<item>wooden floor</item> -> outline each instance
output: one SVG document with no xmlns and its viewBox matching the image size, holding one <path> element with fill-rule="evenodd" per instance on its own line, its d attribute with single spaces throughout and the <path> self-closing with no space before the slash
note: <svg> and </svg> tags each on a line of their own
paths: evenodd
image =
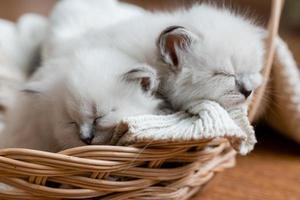
<svg viewBox="0 0 300 200">
<path fill-rule="evenodd" d="M 300 200 L 300 145 L 293 142 L 275 133 L 275 131 L 265 127 L 261 127 L 257 129 L 258 140 L 258 144 L 254 151 L 249 156 L 237 158 L 237 163 L 236 167 L 219 174 L 208 184 L 202 192 L 195 196 L 193 200 Z M 55 0 L 42 0 L 38 1 L 34 0 L 2 0 L 0 3 L 0 17 L 3 17 L 14 20 L 24 11 L 37 11 L 41 13 L 48 13 L 49 9 Z M 290 45 L 296 56 L 298 63 L 300 63 L 300 33 L 293 34 L 285 34 L 284 38 L 288 40 Z M 132 2 L 136 2 L 146 7 L 158 8 L 164 5 L 170 8 L 170 0 L 160 1 L 156 0 L 151 1 L 141 0 L 127 0 Z M 176 1 L 179 2 L 189 2 L 185 0 Z M 153 5 L 155 1 L 157 6 Z M 256 1 L 259 2 L 266 2 L 264 1 Z"/>
<path fill-rule="evenodd" d="M 257 131 L 258 139 L 259 143 L 253 152 L 249 156 L 237 158 L 237 163 L 236 167 L 219 174 L 207 186 L 204 190 L 196 196 L 193 200 L 300 200 L 300 145 L 286 139 L 278 135 L 272 130 L 265 128 Z"/>
</svg>

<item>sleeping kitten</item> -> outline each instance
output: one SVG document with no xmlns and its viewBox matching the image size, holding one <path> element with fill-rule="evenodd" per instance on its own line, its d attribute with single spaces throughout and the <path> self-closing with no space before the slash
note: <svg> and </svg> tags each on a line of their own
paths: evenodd
<svg viewBox="0 0 300 200">
<path fill-rule="evenodd" d="M 158 83 L 155 70 L 145 64 L 141 64 L 135 60 L 114 49 L 86 48 L 75 39 L 82 31 L 91 28 L 95 23 L 102 28 L 140 13 L 140 9 L 112 0 L 99 1 L 95 0 L 65 0 L 58 3 L 50 18 L 51 24 L 45 44 L 43 61 L 44 65 L 36 72 L 18 98 L 19 102 L 9 113 L 9 125 L 0 136 L 0 147 L 23 147 L 51 151 L 58 151 L 63 149 L 86 144 L 107 144 L 115 126 L 123 117 L 146 114 L 154 114 L 160 111 L 158 107 L 161 101 L 153 97 L 152 93 L 156 90 Z M 122 15 L 111 17 L 104 15 L 113 11 Z"/>
<path fill-rule="evenodd" d="M 160 88 L 163 95 L 166 96 L 175 108 L 180 110 L 189 108 L 198 102 L 202 99 L 207 99 L 216 101 L 225 107 L 232 107 L 246 102 L 254 91 L 262 82 L 261 70 L 263 65 L 265 31 L 264 30 L 245 18 L 237 15 L 226 9 L 219 9 L 206 5 L 196 5 L 188 11 L 179 11 L 169 14 L 149 14 L 134 20 L 131 20 L 126 23 L 120 24 L 109 32 L 119 32 L 119 35 L 113 35 L 114 39 L 114 44 L 125 53 L 130 55 L 141 62 L 147 62 L 152 66 L 156 67 L 161 78 L 161 83 Z"/>
<path fill-rule="evenodd" d="M 104 29 L 95 27 L 82 30 L 82 34 L 64 46 L 64 50 L 60 51 L 61 55 L 79 44 L 88 48 L 113 48 L 133 58 L 138 62 L 147 63 L 156 69 L 161 80 L 160 91 L 177 110 L 186 110 L 193 106 L 203 99 L 213 100 L 225 107 L 233 107 L 247 102 L 251 97 L 253 92 L 262 82 L 261 70 L 263 65 L 265 31 L 247 19 L 223 8 L 219 9 L 208 5 L 195 5 L 190 9 L 184 11 L 180 10 L 173 13 L 145 13 L 136 18 L 121 22 Z"/>
<path fill-rule="evenodd" d="M 50 59 L 40 68 L 27 85 L 23 92 L 19 94 L 19 105 L 9 113 L 8 127 L 0 134 L 0 147 L 22 147 L 56 152 L 63 149 L 88 144 L 107 144 L 112 136 L 112 132 L 117 123 L 124 117 L 145 114 L 154 114 L 158 112 L 161 101 L 151 96 L 158 84 L 155 71 L 150 67 L 144 64 L 140 64 L 129 57 L 112 49 L 103 49 L 81 48 L 71 53 L 63 58 L 54 59 Z"/>
</svg>

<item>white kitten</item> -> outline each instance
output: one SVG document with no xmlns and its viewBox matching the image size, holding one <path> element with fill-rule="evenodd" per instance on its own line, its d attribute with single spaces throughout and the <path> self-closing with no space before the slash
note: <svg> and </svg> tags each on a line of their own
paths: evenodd
<svg viewBox="0 0 300 200">
<path fill-rule="evenodd" d="M 161 101 L 156 99 L 152 95 L 158 83 L 156 79 L 156 73 L 151 67 L 139 63 L 127 56 L 111 49 L 102 49 L 82 48 L 71 53 L 66 57 L 47 61 L 45 65 L 39 69 L 27 86 L 23 93 L 19 96 L 20 104 L 15 109 L 10 112 L 8 126 L 3 132 L 1 136 L 0 143 L 0 147 L 23 147 L 51 151 L 58 151 L 63 149 L 86 144 L 107 144 L 112 136 L 112 132 L 117 123 L 124 117 L 145 114 L 154 114 L 158 112 L 158 107 Z"/>
<path fill-rule="evenodd" d="M 1 120 L 5 126 L 5 111 L 14 106 L 15 94 L 27 77 L 34 66 L 34 63 L 38 55 L 38 52 L 46 30 L 47 24 L 47 20 L 42 16 L 35 14 L 25 14 L 15 23 L 0 19 L 0 110 Z"/>
<path fill-rule="evenodd" d="M 31 70 L 34 61 L 37 55 L 42 42 L 46 34 L 47 28 L 48 23 L 46 18 L 42 16 L 35 14 L 29 14 L 22 15 L 19 20 L 15 23 L 0 19 L 0 69 L 5 68 L 12 71 L 17 74 L 22 74 L 25 78 Z"/>
<path fill-rule="evenodd" d="M 113 47 L 137 60 L 139 62 L 145 62 L 156 68 L 161 78 L 161 91 L 168 99 L 176 109 L 187 109 L 203 99 L 208 99 L 218 102 L 225 107 L 232 107 L 246 102 L 253 90 L 257 88 L 262 81 L 262 77 L 260 73 L 263 65 L 264 47 L 264 30 L 245 18 L 237 15 L 228 10 L 215 8 L 207 5 L 195 5 L 191 9 L 183 11 L 182 10 L 171 13 L 146 13 L 134 19 L 127 20 L 105 30 L 101 29 L 98 31 L 94 29 L 86 30 L 86 33 L 77 38 L 76 42 L 89 47 Z M 73 48 L 71 44 L 68 48 Z"/>
<path fill-rule="evenodd" d="M 88 30 L 92 30 L 95 28 L 99 29 L 103 29 L 122 21 L 136 17 L 140 15 L 145 12 L 141 8 L 116 0 L 83 0 L 62 0 L 57 3 L 51 13 L 49 20 L 51 24 L 46 43 L 44 45 L 43 53 L 45 58 L 49 57 L 53 58 L 55 56 L 61 56 L 60 49 L 64 50 L 64 49 L 69 47 L 70 43 L 77 43 L 76 38 Z"/>
<path fill-rule="evenodd" d="M 139 13 L 139 9 L 123 4 L 119 4 L 114 0 L 99 1 L 93 0 L 65 0 L 57 4 L 51 17 L 51 25 L 44 50 L 44 65 L 36 72 L 27 85 L 23 93 L 19 94 L 19 104 L 9 112 L 8 122 L 9 126 L 1 134 L 0 147 L 23 147 L 51 151 L 58 151 L 63 149 L 86 144 L 107 144 L 117 123 L 123 118 L 128 116 L 157 113 L 161 101 L 153 97 L 152 93 L 156 90 L 158 83 L 155 70 L 147 65 L 138 63 L 137 61 L 114 49 L 86 48 L 76 41 L 76 37 L 96 24 L 100 27 L 107 26 L 123 19 L 125 15 L 110 17 L 104 15 L 114 11 L 125 14 L 128 18 Z"/>
</svg>

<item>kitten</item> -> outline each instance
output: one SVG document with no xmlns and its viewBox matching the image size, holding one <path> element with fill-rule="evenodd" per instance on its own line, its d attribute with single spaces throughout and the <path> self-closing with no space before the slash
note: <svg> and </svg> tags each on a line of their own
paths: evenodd
<svg viewBox="0 0 300 200">
<path fill-rule="evenodd" d="M 146 62 L 156 67 L 161 78 L 161 83 L 160 88 L 163 95 L 167 97 L 174 107 L 177 110 L 187 109 L 195 104 L 201 99 L 207 99 L 216 101 L 225 107 L 230 107 L 238 105 L 245 102 L 251 95 L 253 90 L 259 86 L 262 81 L 262 77 L 260 73 L 263 65 L 264 47 L 264 41 L 265 33 L 263 29 L 253 24 L 252 22 L 225 9 L 219 9 L 206 5 L 196 5 L 189 10 L 183 12 L 179 11 L 172 14 L 149 14 L 149 15 L 126 24 L 119 25 L 114 31 L 118 30 L 119 34 L 119 38 L 126 38 L 127 41 L 119 39 L 113 44 L 126 53 L 138 58 L 139 61 Z"/>
<path fill-rule="evenodd" d="M 44 58 L 58 56 L 62 56 L 61 52 L 70 46 L 70 43 L 74 43 L 77 44 L 76 38 L 86 31 L 88 30 L 92 30 L 95 28 L 99 29 L 103 29 L 108 27 L 119 22 L 136 17 L 140 15 L 144 12 L 141 8 L 116 0 L 84 0 L 86 1 L 78 0 L 64 0 L 58 2 L 53 9 L 49 18 L 51 24 L 47 38 L 47 39 L 44 45 L 43 52 Z"/>
<path fill-rule="evenodd" d="M 40 48 L 46 34 L 48 22 L 46 18 L 40 15 L 28 13 L 21 16 L 16 23 L 11 22 L 6 20 L 0 19 L 0 58 L 0 65 L 1 69 L 6 67 L 6 70 L 12 70 L 13 73 L 20 74 L 20 73 L 25 77 L 29 76 L 30 72 L 35 60 L 38 55 L 39 48 Z"/>
<path fill-rule="evenodd" d="M 66 0 L 58 3 L 51 16 L 47 39 L 44 46 L 43 66 L 38 70 L 30 80 L 23 92 L 19 94 L 19 101 L 9 113 L 9 125 L 1 135 L 0 147 L 23 147 L 51 151 L 58 151 L 63 149 L 86 144 L 107 144 L 112 134 L 113 128 L 123 117 L 146 114 L 154 114 L 159 112 L 160 101 L 152 95 L 156 89 L 158 84 L 155 70 L 147 65 L 138 62 L 114 49 L 85 48 L 76 41 L 76 37 L 81 34 L 82 29 L 86 29 L 96 23 L 103 28 L 123 19 L 124 15 L 128 18 L 139 13 L 139 9 L 122 3 L 118 3 L 114 0 L 101 1 L 102 6 L 98 6 L 99 1 L 93 0 L 82 1 L 78 0 Z M 109 13 L 112 9 L 122 14 L 121 16 L 107 17 L 102 13 Z M 89 15 L 88 11 L 93 11 Z"/>
<path fill-rule="evenodd" d="M 86 144 L 107 144 L 112 136 L 112 132 L 117 123 L 124 117 L 146 114 L 155 114 L 159 112 L 159 106 L 161 101 L 155 98 L 152 94 L 156 89 L 158 83 L 155 71 L 147 65 L 138 63 L 129 57 L 112 49 L 104 48 L 106 49 L 81 48 L 62 58 L 50 59 L 37 71 L 27 85 L 23 92 L 19 94 L 19 100 L 20 104 L 10 112 L 8 126 L 1 134 L 0 147 L 22 147 L 50 151 L 54 152 L 71 147 L 80 146 Z"/>
<path fill-rule="evenodd" d="M 34 66 L 34 62 L 38 56 L 38 52 L 41 45 L 48 21 L 42 16 L 35 14 L 26 14 L 21 16 L 16 23 L 11 22 L 6 20 L 0 19 L 0 107 L 1 125 L 5 126 L 5 114 L 7 110 L 14 106 L 15 94 L 30 74 L 30 72 Z"/>
<path fill-rule="evenodd" d="M 89 29 L 76 40 L 84 46 L 97 48 L 112 47 L 137 60 L 138 62 L 147 63 L 152 66 L 157 70 L 161 80 L 160 91 L 168 99 L 175 109 L 180 110 L 186 110 L 196 104 L 202 99 L 206 99 L 215 101 L 226 107 L 233 107 L 247 102 L 252 96 L 253 91 L 261 84 L 262 80 L 261 72 L 263 64 L 265 31 L 253 22 L 224 8 L 217 8 L 204 4 L 199 5 L 195 5 L 189 10 L 181 10 L 171 13 L 146 13 L 136 18 L 121 22 L 104 30 Z"/>
</svg>

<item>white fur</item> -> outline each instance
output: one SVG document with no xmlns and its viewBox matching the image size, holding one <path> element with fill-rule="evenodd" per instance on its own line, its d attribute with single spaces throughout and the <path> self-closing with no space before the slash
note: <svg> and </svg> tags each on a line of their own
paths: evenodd
<svg viewBox="0 0 300 200">
<path fill-rule="evenodd" d="M 47 27 L 47 21 L 45 17 L 36 14 L 32 14 L 28 13 L 20 17 L 17 23 L 13 23 L 5 20 L 0 19 L 0 41 L 1 45 L 0 54 L 0 61 L 1 69 L 5 68 L 12 71 L 17 75 L 21 73 L 23 76 L 27 76 L 32 67 L 32 62 L 33 62 L 44 39 L 46 33 Z"/>
<path fill-rule="evenodd" d="M 33 64 L 36 58 L 42 41 L 45 34 L 47 24 L 47 20 L 43 17 L 39 15 L 35 14 L 25 14 L 15 23 L 0 19 L 0 102 L 1 108 L 0 113 L 4 115 L 6 110 L 10 109 L 14 104 L 15 98 L 15 94 L 26 78 L 29 74 L 33 67 Z M 1 115 L 1 120 L 5 121 L 5 117 Z"/>
<path fill-rule="evenodd" d="M 114 49 L 84 48 L 80 42 L 74 42 L 79 35 L 95 26 L 103 28 L 123 20 L 137 15 L 142 12 L 140 9 L 114 0 L 105 0 L 101 1 L 95 0 L 66 0 L 58 3 L 50 18 L 50 27 L 44 47 L 44 65 L 36 72 L 27 85 L 24 92 L 18 95 L 19 103 L 9 113 L 8 126 L 1 134 L 0 147 L 23 147 L 51 151 L 55 151 L 84 144 L 79 137 L 89 137 L 91 129 L 95 129 L 95 136 L 91 143 L 96 144 L 107 143 L 110 138 L 114 126 L 124 117 L 150 113 L 157 113 L 160 101 L 153 97 L 152 93 L 157 84 L 156 73 L 152 68 L 133 59 Z M 151 85 L 148 92 L 141 87 L 143 75 L 149 79 Z M 64 48 L 70 46 L 72 41 L 72 48 Z"/>
<path fill-rule="evenodd" d="M 94 144 L 106 144 L 109 142 L 113 129 L 120 120 L 124 117 L 146 114 L 153 114 L 158 112 L 158 106 L 161 102 L 153 97 L 150 92 L 142 90 L 139 80 L 127 79 L 127 74 L 133 70 L 143 70 L 155 81 L 155 72 L 149 67 L 139 63 L 127 56 L 106 48 L 104 49 L 82 49 L 73 52 L 64 58 L 50 59 L 40 68 L 27 85 L 24 92 L 20 93 L 18 98 L 20 103 L 17 107 L 10 112 L 8 125 L 2 134 L 0 142 L 0 147 L 23 147 L 51 151 L 58 151 L 67 148 L 84 145 L 80 138 L 89 136 L 91 130 L 95 128 L 95 136 L 91 143 Z M 108 59 L 112 55 L 118 55 L 118 59 Z"/>
<path fill-rule="evenodd" d="M 180 11 L 169 14 L 149 14 L 143 17 L 120 24 L 108 31 L 108 36 L 114 35 L 114 39 L 110 41 L 119 49 L 137 59 L 141 62 L 146 62 L 156 67 L 162 79 L 161 91 L 177 109 L 187 109 L 191 104 L 195 104 L 200 99 L 207 99 L 217 101 L 227 108 L 245 102 L 245 97 L 238 92 L 237 81 L 249 90 L 254 90 L 263 81 L 260 72 L 263 66 L 264 46 L 264 30 L 256 26 L 250 21 L 240 16 L 233 15 L 229 10 L 219 9 L 205 5 L 196 5 L 192 9 L 185 11 Z M 193 33 L 194 38 L 191 45 L 187 51 L 178 51 L 180 63 L 182 69 L 181 73 L 175 74 L 170 70 L 170 66 L 161 62 L 161 57 L 157 56 L 157 52 L 156 41 L 161 31 L 167 27 L 174 25 L 184 26 L 183 27 Z M 102 35 L 94 33 L 94 37 L 103 42 Z M 113 35 L 114 32 L 122 33 Z"/>
<path fill-rule="evenodd" d="M 61 51 L 58 53 L 62 55 L 70 49 L 76 48 L 78 45 L 87 47 L 100 48 L 108 47 L 113 48 L 126 54 L 137 60 L 137 62 L 147 63 L 156 68 L 161 78 L 161 83 L 160 90 L 168 99 L 176 109 L 186 109 L 192 105 L 196 104 L 201 99 L 207 99 L 216 101 L 225 107 L 231 107 L 246 102 L 246 97 L 239 92 L 239 84 L 248 90 L 253 90 L 259 86 L 262 81 L 262 77 L 260 73 L 263 65 L 264 47 L 264 33 L 263 29 L 255 25 L 252 21 L 237 15 L 223 8 L 219 9 L 208 5 L 203 4 L 194 6 L 188 10 L 180 10 L 173 13 L 146 13 L 142 14 L 137 18 L 127 20 L 116 24 L 104 30 L 101 26 L 97 31 L 96 26 L 92 28 L 83 27 L 82 34 L 72 40 L 66 45 L 61 46 Z M 160 50 L 156 45 L 157 40 L 162 31 L 168 27 L 175 25 L 182 26 L 192 34 L 194 39 L 189 47 L 187 51 L 176 51 L 180 60 L 180 66 L 182 69 L 180 73 L 173 73 L 167 59 L 164 63 L 159 55 Z M 117 59 L 116 55 L 110 59 Z"/>
<path fill-rule="evenodd" d="M 59 48 L 63 49 L 69 45 L 69 44 L 74 42 L 74 38 L 76 38 L 88 30 L 92 30 L 95 28 L 99 29 L 103 29 L 122 21 L 136 17 L 145 12 L 142 9 L 135 6 L 113 0 L 64 0 L 57 3 L 54 8 L 50 16 L 51 27 L 49 31 L 48 39 L 44 47 L 44 56 L 46 57 L 51 55 L 52 59 L 55 55 L 60 55 Z"/>
</svg>

